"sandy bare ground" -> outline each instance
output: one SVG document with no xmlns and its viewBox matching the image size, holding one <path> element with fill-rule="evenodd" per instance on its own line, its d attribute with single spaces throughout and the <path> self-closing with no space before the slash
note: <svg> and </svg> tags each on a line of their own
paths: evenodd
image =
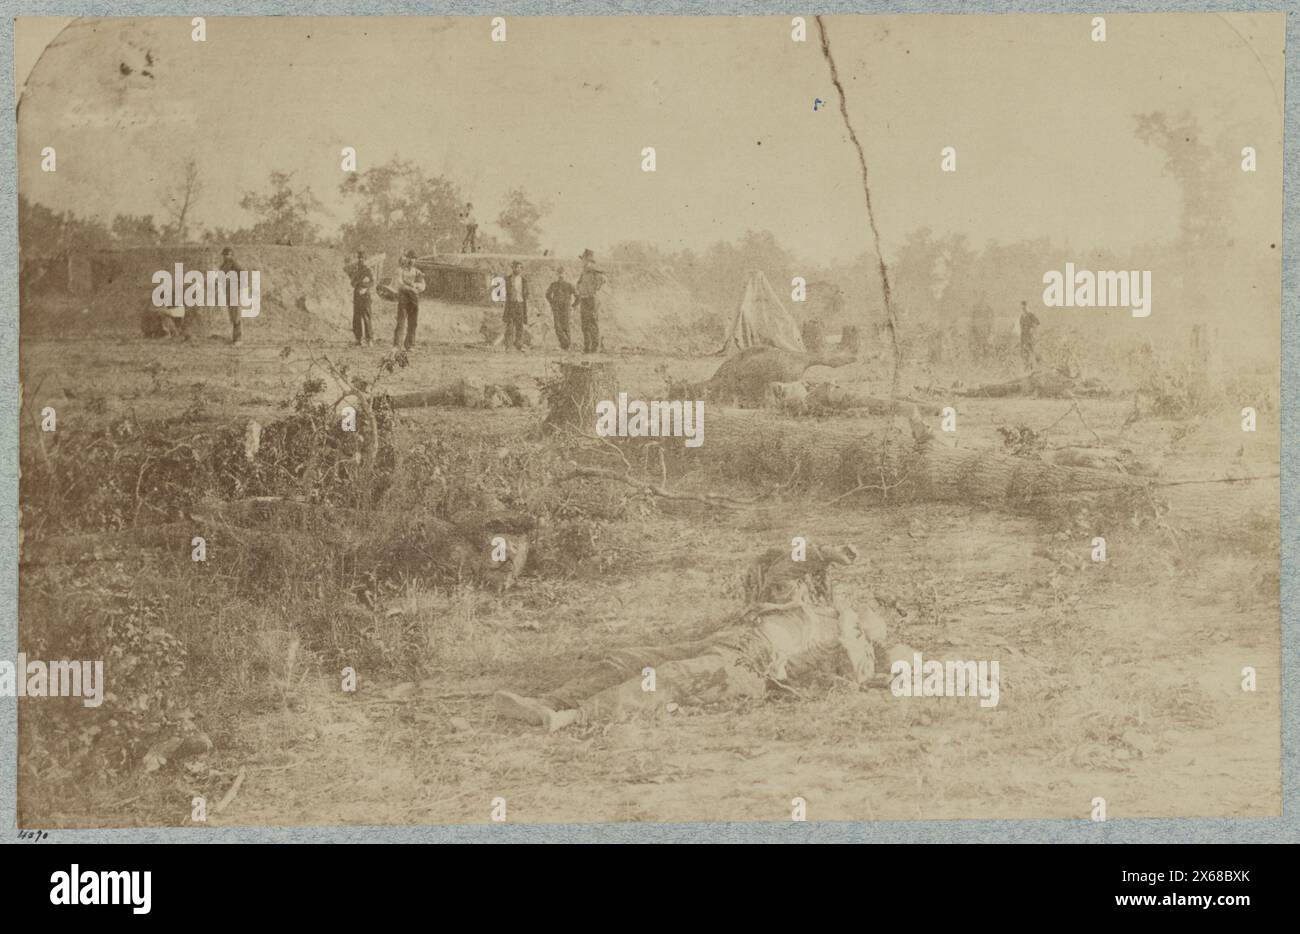
<svg viewBox="0 0 1300 934">
<path fill-rule="evenodd" d="M 1092 530 L 962 506 L 931 504 L 871 507 L 801 495 L 734 511 L 647 503 L 645 517 L 606 529 L 609 568 L 565 581 L 528 576 L 502 597 L 464 586 L 435 591 L 414 589 L 382 609 L 430 635 L 421 675 L 361 670 L 356 694 L 341 693 L 336 675 L 317 664 L 294 693 L 275 702 L 244 703 L 213 686 L 213 713 L 203 721 L 216 746 L 201 770 L 137 774 L 60 802 L 60 826 L 188 825 L 192 795 L 219 797 L 242 767 L 247 776 L 237 797 L 210 825 L 487 822 L 493 798 L 505 797 L 511 822 L 789 820 L 792 797 L 806 798 L 810 820 L 1088 818 L 1093 797 L 1106 798 L 1109 817 L 1266 816 L 1280 813 L 1279 617 L 1276 554 L 1216 546 L 1212 538 L 1176 549 L 1151 530 L 1107 529 L 1109 561 L 1089 561 Z M 879 599 L 895 638 L 936 657 L 1001 661 L 1002 702 L 990 711 L 971 698 L 900 698 L 826 674 L 792 694 L 774 689 L 765 701 L 701 707 L 547 734 L 496 717 L 489 700 L 497 687 L 538 694 L 578 673 L 612 647 L 673 641 L 705 632 L 738 608 L 737 579 L 755 553 L 796 536 L 858 543 L 866 560 L 844 571 L 839 586 L 853 600 Z M 278 346 L 26 341 L 22 359 L 27 388 L 72 410 L 100 397 L 109 410 L 175 414 L 199 402 L 219 417 L 273 417 L 299 381 L 306 348 L 280 362 Z M 1265 430 L 1245 443 L 1232 411 L 1195 426 L 1148 420 L 1126 430 L 1129 444 L 1161 453 L 1169 477 L 1208 477 L 1230 462 L 1260 474 L 1277 466 L 1277 434 Z M 471 373 L 489 380 L 544 375 L 556 355 L 515 356 L 478 349 L 426 349 L 389 383 L 396 392 Z M 1051 425 L 1069 406 L 1059 400 L 963 401 L 960 444 L 994 444 L 998 424 Z M 537 413 L 505 411 L 471 417 L 419 412 L 402 423 L 411 438 L 490 421 L 504 433 L 525 432 Z M 1119 433 L 1129 400 L 1082 402 L 1088 426 L 1066 418 L 1052 437 L 1060 443 Z M 630 385 L 654 389 L 666 364 L 675 377 L 705 377 L 718 362 L 634 356 L 617 360 Z M 310 350 L 367 366 L 381 352 L 338 345 Z M 836 377 L 879 381 L 870 361 Z M 1259 671 L 1258 692 L 1241 691 L 1241 668 Z M 281 627 L 292 629 L 294 610 L 286 604 Z"/>
</svg>

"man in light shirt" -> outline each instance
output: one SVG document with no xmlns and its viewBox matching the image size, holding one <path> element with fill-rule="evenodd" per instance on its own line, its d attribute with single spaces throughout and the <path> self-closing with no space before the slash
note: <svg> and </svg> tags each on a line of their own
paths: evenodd
<svg viewBox="0 0 1300 934">
<path fill-rule="evenodd" d="M 465 235 L 461 247 L 461 253 L 477 253 L 477 224 L 472 203 L 467 203 L 459 216 L 461 222 L 465 228 Z"/>
<path fill-rule="evenodd" d="M 425 290 L 425 281 L 422 271 L 414 264 L 415 256 L 414 251 L 408 250 L 400 261 L 395 284 L 398 293 L 397 310 L 397 319 L 394 337 L 394 347 L 411 351 L 414 347 L 418 320 L 419 300 L 418 296 Z"/>
</svg>

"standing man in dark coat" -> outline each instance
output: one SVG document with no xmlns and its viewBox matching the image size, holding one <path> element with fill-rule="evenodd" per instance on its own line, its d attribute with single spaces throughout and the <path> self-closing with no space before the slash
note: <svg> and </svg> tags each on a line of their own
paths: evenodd
<svg viewBox="0 0 1300 934">
<path fill-rule="evenodd" d="M 228 315 L 232 328 L 232 345 L 239 345 L 242 341 L 242 311 L 239 305 L 239 291 L 237 286 L 233 295 L 227 295 L 227 307 Z M 237 275 L 241 270 L 234 257 L 232 247 L 225 247 L 222 251 L 222 262 L 219 268 L 223 274 L 233 272 Z"/>
<path fill-rule="evenodd" d="M 546 297 L 552 311 L 556 337 L 562 350 L 568 350 L 570 346 L 570 313 L 576 298 L 576 288 L 566 279 L 563 266 L 558 266 L 556 270 L 557 277 L 547 290 Z"/>
<path fill-rule="evenodd" d="M 583 332 L 584 353 L 598 353 L 600 348 L 597 294 L 605 281 L 604 274 L 596 268 L 594 253 L 587 248 L 580 257 L 583 263 L 583 270 L 576 286 L 581 327 Z"/>
<path fill-rule="evenodd" d="M 374 280 L 373 271 L 365 262 L 365 253 L 361 250 L 357 250 L 354 264 L 345 270 L 349 275 L 353 290 L 353 328 L 356 346 L 370 345 L 373 337 L 371 318 L 371 289 Z"/>
<path fill-rule="evenodd" d="M 506 298 L 504 314 L 504 349 L 509 350 L 512 344 L 519 352 L 524 352 L 523 334 L 527 319 L 528 284 L 522 270 L 522 262 L 514 261 L 511 265 L 511 272 L 506 281 Z"/>
<path fill-rule="evenodd" d="M 1036 336 L 1035 332 L 1040 324 L 1039 320 L 1027 307 L 1027 302 L 1021 300 L 1021 314 L 1019 319 L 1020 335 L 1020 344 L 1022 359 L 1027 370 L 1031 372 L 1037 368 Z"/>
</svg>

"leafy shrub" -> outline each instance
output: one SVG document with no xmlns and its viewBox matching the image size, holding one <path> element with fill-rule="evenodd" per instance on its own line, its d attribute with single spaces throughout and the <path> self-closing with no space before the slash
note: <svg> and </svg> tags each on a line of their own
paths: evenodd
<svg viewBox="0 0 1300 934">
<path fill-rule="evenodd" d="M 24 593 L 24 617 L 41 620 L 40 626 L 24 625 L 22 647 L 29 660 L 103 661 L 103 703 L 98 707 L 87 707 L 81 698 L 28 698 L 22 708 L 24 761 L 55 769 L 53 777 L 101 778 L 121 773 L 136 763 L 158 734 L 170 726 L 193 726 L 182 688 L 188 650 L 171 630 L 162 595 L 142 593 L 122 566 L 107 566 L 67 573 L 48 572 L 39 591 Z"/>
</svg>

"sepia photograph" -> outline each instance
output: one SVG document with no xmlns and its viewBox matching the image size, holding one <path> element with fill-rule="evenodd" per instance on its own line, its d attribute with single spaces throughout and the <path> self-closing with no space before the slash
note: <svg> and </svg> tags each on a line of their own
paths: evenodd
<svg viewBox="0 0 1300 934">
<path fill-rule="evenodd" d="M 14 21 L 18 246 L 18 644 L 0 663 L 0 696 L 16 697 L 18 828 L 180 828 L 1179 818 L 1277 818 L 1283 813 L 1280 474 L 1285 13 L 1278 12 L 1102 14 L 19 18 Z"/>
</svg>

